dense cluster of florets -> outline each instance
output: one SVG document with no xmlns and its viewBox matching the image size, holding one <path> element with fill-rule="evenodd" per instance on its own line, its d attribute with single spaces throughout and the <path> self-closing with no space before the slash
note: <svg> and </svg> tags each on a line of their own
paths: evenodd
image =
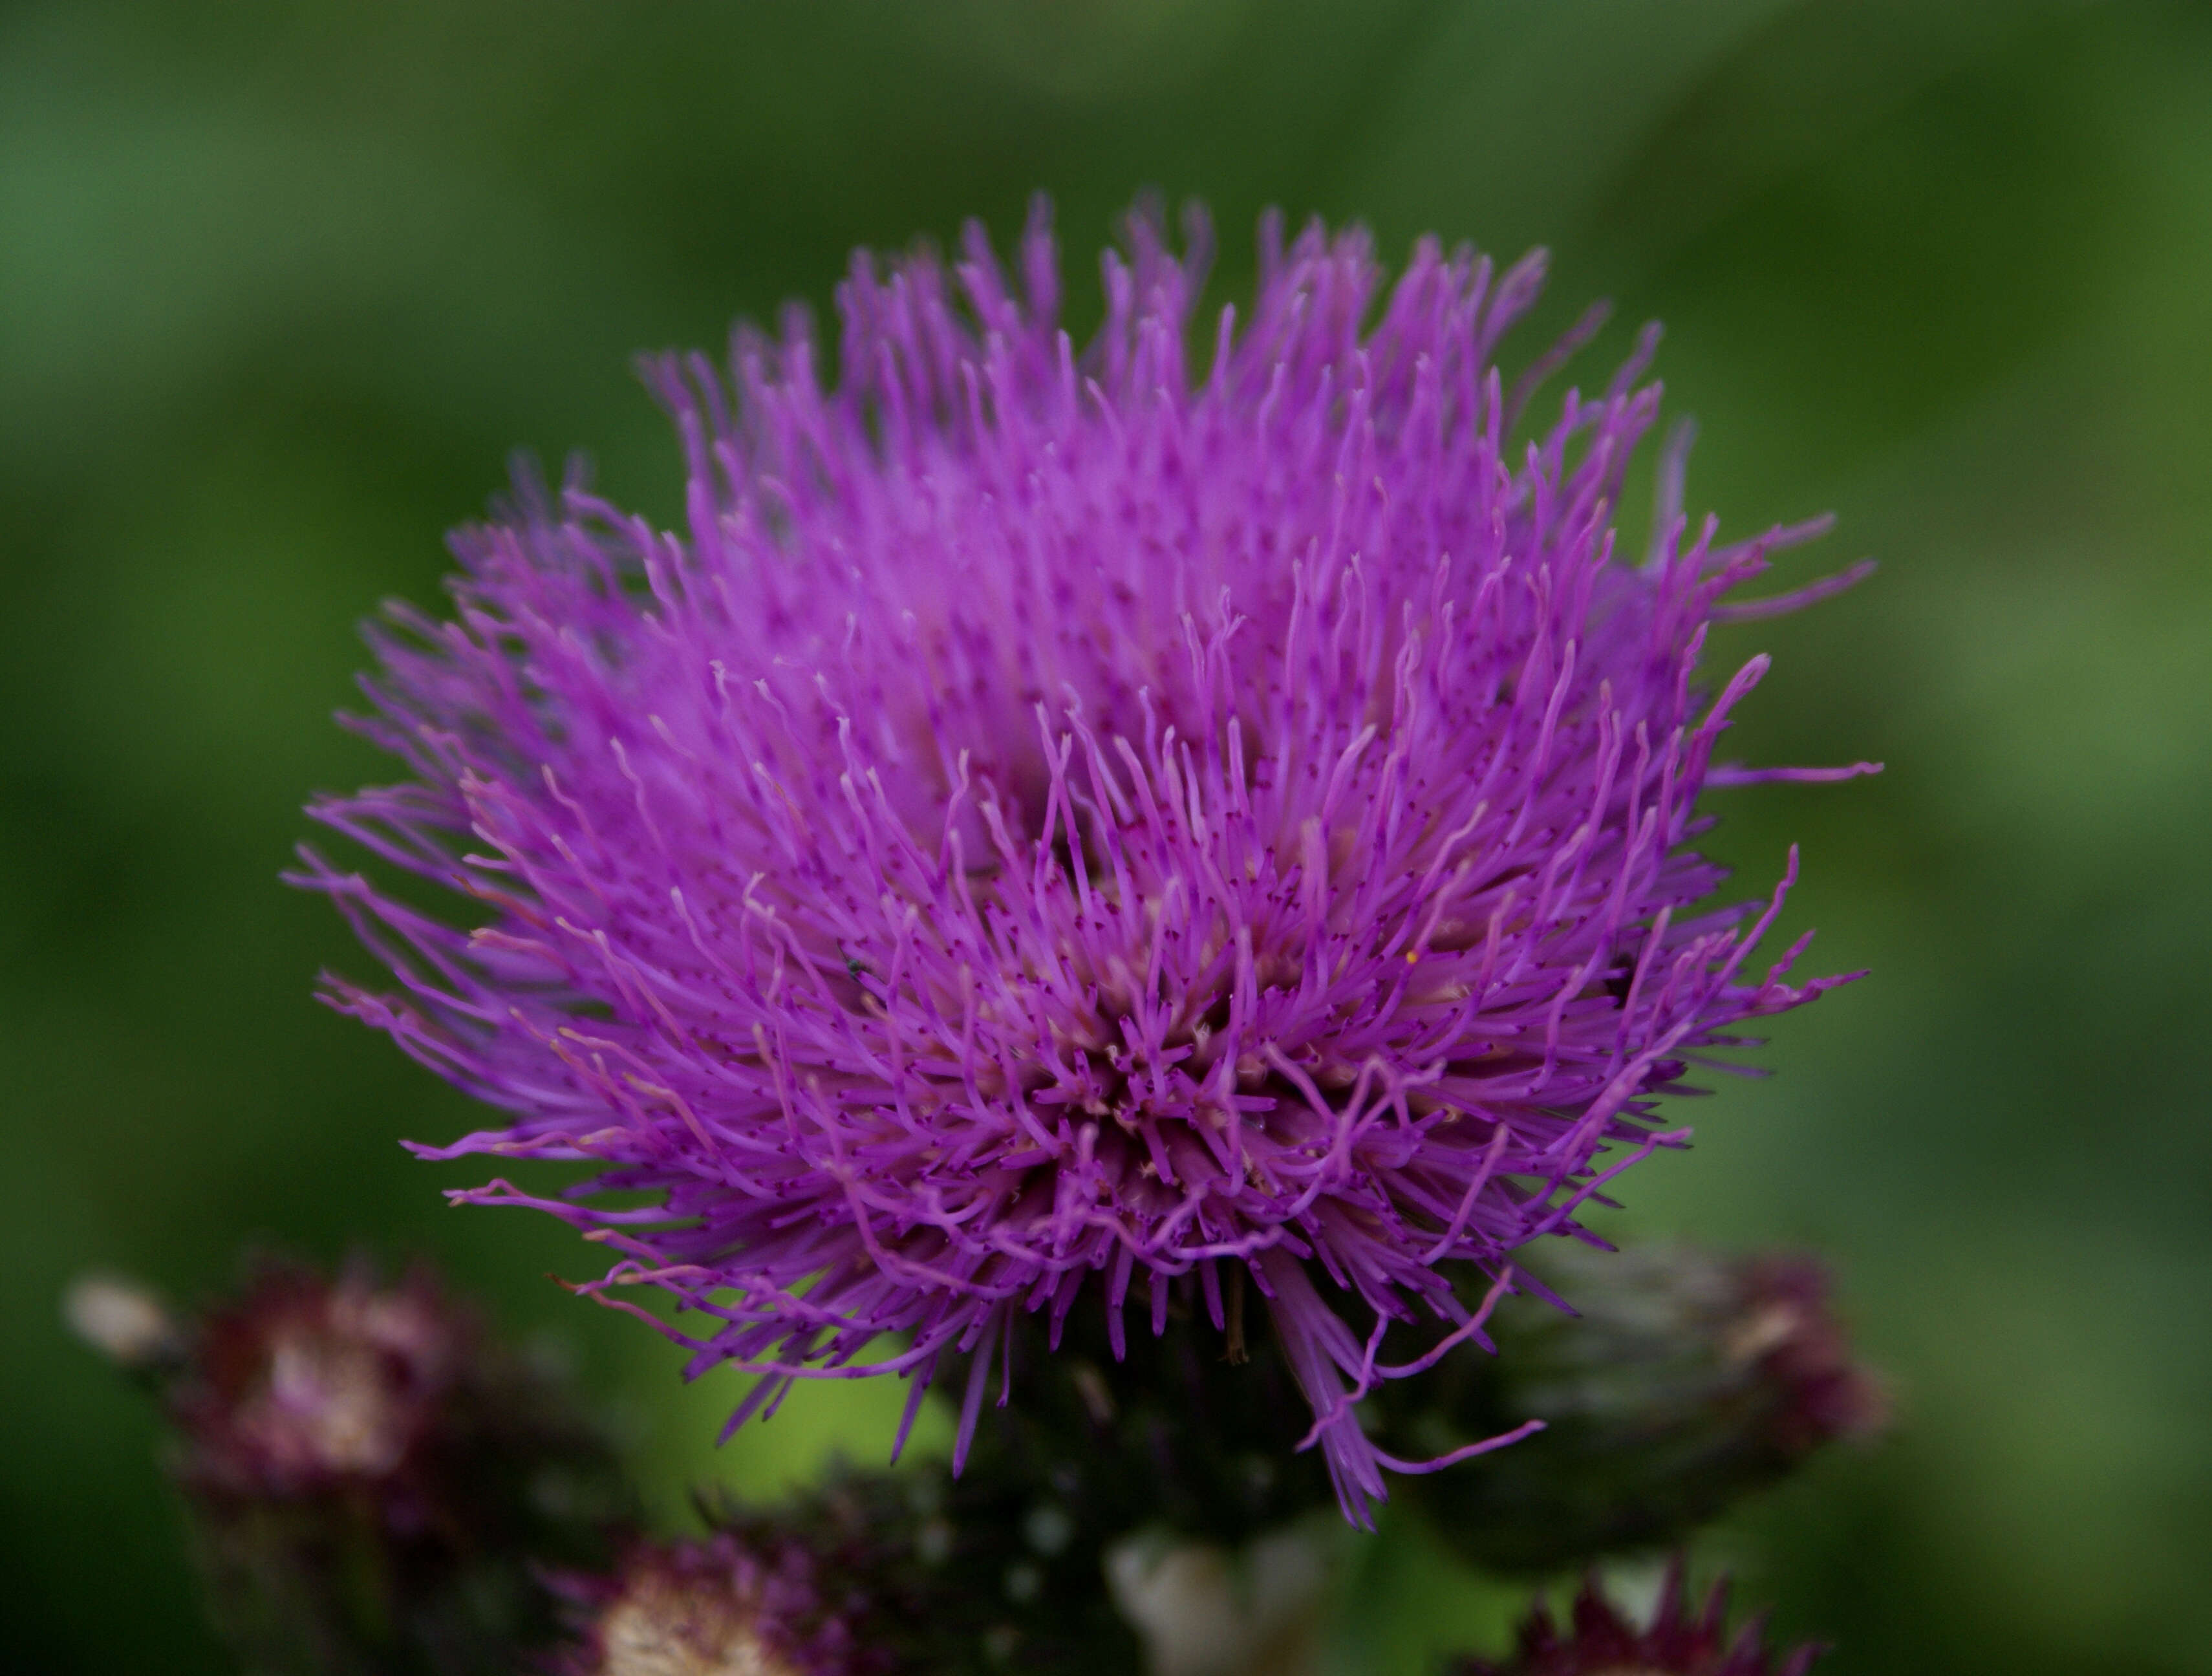
<svg viewBox="0 0 2212 1676">
<path fill-rule="evenodd" d="M 144 1291 L 111 1280 L 82 1282 L 70 1295 L 71 1318 L 86 1336 L 157 1387 L 172 1430 L 168 1464 L 186 1509 L 216 1621 L 248 1669 L 330 1676 L 467 1676 L 514 1668 L 519 1649 L 545 1643 L 558 1628 L 542 1581 L 545 1568 L 596 1566 L 634 1506 L 609 1440 L 556 1372 L 491 1339 L 475 1314 L 422 1272 L 387 1284 L 358 1261 L 331 1277 L 300 1266 L 262 1264 L 243 1291 L 195 1317 L 174 1321 Z"/>
<path fill-rule="evenodd" d="M 854 263 L 832 382 L 800 318 L 777 340 L 741 332 L 726 381 L 701 359 L 653 363 L 689 464 L 685 527 L 664 532 L 570 484 L 460 537 L 455 622 L 395 611 L 364 731 L 409 765 L 408 782 L 319 804 L 319 819 L 468 902 L 463 931 L 311 856 L 307 880 L 334 896 L 401 981 L 395 995 L 332 982 L 333 999 L 507 1118 L 432 1156 L 485 1153 L 587 1163 L 586 1191 L 545 1199 L 498 1181 L 460 1198 L 538 1205 L 622 1254 L 597 1290 L 652 1282 L 714 1324 L 682 1342 L 765 1375 L 738 1419 L 807 1375 L 931 1371 L 964 1356 L 963 1449 L 1013 1321 L 1102 1308 L 1118 1346 L 1132 1302 L 1157 1332 L 1180 1284 L 1216 1322 L 1247 1282 L 1264 1301 L 1349 1515 L 1363 1520 L 1386 1465 L 1352 1413 L 1373 1382 L 1428 1363 L 1377 1364 L 1386 1326 L 1425 1320 L 1447 1343 L 1481 1332 L 1439 1266 L 1472 1262 L 1509 1285 L 1507 1254 L 1571 1218 L 1619 1169 L 1666 1142 L 1654 1108 L 1698 1052 L 1820 990 L 1743 969 L 1774 908 L 1703 908 L 1720 874 L 1687 848 L 1719 737 L 1764 660 L 1704 691 L 1704 634 L 1729 592 L 1813 525 L 1726 546 L 1680 519 L 1681 451 L 1668 452 L 1649 552 L 1622 556 L 1610 523 L 1631 452 L 1656 417 L 1648 333 L 1619 374 L 1520 446 L 1516 425 L 1550 356 L 1506 386 L 1493 354 L 1542 277 L 1425 243 L 1387 288 L 1363 234 L 1266 234 L 1251 315 L 1224 310 L 1200 367 L 1185 358 L 1202 270 L 1141 217 L 1105 266 L 1106 324 L 1081 352 L 1060 327 L 1057 257 L 1040 220 L 1009 278 L 976 232 L 957 262 Z"/>
</svg>

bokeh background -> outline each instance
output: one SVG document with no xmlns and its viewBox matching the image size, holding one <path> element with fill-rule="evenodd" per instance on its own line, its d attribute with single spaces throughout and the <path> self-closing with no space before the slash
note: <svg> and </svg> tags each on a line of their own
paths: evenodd
<svg viewBox="0 0 2212 1676">
<path fill-rule="evenodd" d="M 242 1244 L 428 1254 L 488 1294 L 516 1331 L 557 1333 L 628 1425 L 664 1503 L 708 1473 L 764 1486 L 889 1434 L 878 1395 L 848 1388 L 712 1452 L 726 1387 L 681 1391 L 665 1345 L 547 1283 L 588 1265 L 558 1228 L 439 1200 L 465 1173 L 409 1162 L 395 1139 L 455 1133 L 463 1102 L 308 996 L 319 965 L 362 962 L 325 906 L 277 885 L 307 792 L 376 778 L 380 766 L 329 724 L 361 659 L 352 625 L 386 595 L 436 599 L 445 528 L 480 511 L 514 446 L 591 452 L 612 493 L 666 515 L 678 505 L 675 451 L 628 366 L 637 348 L 719 343 L 732 316 L 828 296 L 851 246 L 949 238 L 969 214 L 1006 236 L 1035 189 L 1054 194 L 1083 309 L 1097 310 L 1090 255 L 1139 187 L 1210 201 L 1223 232 L 1217 298 L 1242 294 L 1260 208 L 1367 221 L 1394 259 L 1425 228 L 1505 254 L 1553 246 L 1556 325 L 1598 293 L 1622 304 L 1593 368 L 1656 314 L 1671 404 L 1703 422 L 1690 498 L 1736 530 L 1832 507 L 1841 533 L 1790 562 L 1790 582 L 1874 552 L 1877 580 L 1804 617 L 1729 630 L 1719 655 L 1778 654 L 1737 739 L 1753 761 L 1888 761 L 1871 783 L 1715 793 L 1716 847 L 1760 884 L 1801 840 L 1820 962 L 1875 973 L 1780 1029 L 1771 1080 L 1700 1107 L 1698 1149 L 1643 1169 L 1613 1230 L 1816 1246 L 1841 1265 L 1850 1310 L 1898 1394 L 1896 1432 L 1757 1504 L 1703 1545 L 1791 1630 L 1835 1638 L 1834 1673 L 2132 1676 L 2212 1671 L 2212 6 L 1980 0 L 984 0 L 770 4 L 759 0 L 392 0 L 376 5 L 23 0 L 0 9 L 0 1665 L 20 1670 L 213 1672 L 141 1404 L 58 1327 L 58 1291 L 88 1266 L 135 1272 L 185 1297 L 229 1278 Z M 1499 1633 L 1501 1603 L 1395 1525 L 1366 1545 L 1340 1668 L 1411 1676 L 1438 1646 Z"/>
</svg>

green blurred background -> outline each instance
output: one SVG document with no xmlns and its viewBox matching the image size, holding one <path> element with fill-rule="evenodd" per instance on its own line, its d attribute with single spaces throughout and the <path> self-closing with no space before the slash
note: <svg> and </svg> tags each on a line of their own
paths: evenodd
<svg viewBox="0 0 2212 1676">
<path fill-rule="evenodd" d="M 1877 781 L 1716 794 L 1717 849 L 1762 883 L 1799 838 L 1808 873 L 1790 918 L 1822 927 L 1820 964 L 1876 973 L 1780 1029 L 1772 1080 L 1698 1108 L 1699 1147 L 1642 1169 L 1613 1229 L 1815 1245 L 1842 1265 L 1850 1309 L 1899 1394 L 1896 1433 L 1760 1503 L 1704 1545 L 1790 1630 L 1836 1638 L 1836 1673 L 2212 1672 L 2212 1128 L 2205 1121 L 2212 945 L 2212 7 L 2002 0 L 1059 0 L 799 4 L 476 0 L 365 6 L 18 0 L 0 27 L 0 1115 L 5 1122 L 0 1665 L 32 1671 L 222 1670 L 196 1613 L 143 1406 L 59 1328 L 56 1295 L 84 1266 L 127 1269 L 188 1296 L 231 1276 L 241 1242 L 434 1254 L 524 1330 L 558 1332 L 630 1426 L 664 1502 L 707 1472 L 763 1485 L 808 1468 L 838 1436 L 872 1455 L 896 1394 L 845 1390 L 711 1452 L 726 1385 L 680 1393 L 668 1347 L 544 1280 L 590 1265 L 557 1227 L 439 1200 L 468 1171 L 410 1163 L 395 1139 L 455 1133 L 464 1102 L 308 996 L 319 964 L 364 966 L 324 905 L 277 886 L 306 794 L 381 772 L 328 722 L 361 659 L 352 625 L 386 594 L 436 599 L 445 528 L 479 511 L 514 446 L 592 452 L 613 493 L 665 514 L 676 506 L 675 451 L 627 366 L 636 348 L 720 343 L 731 316 L 827 296 L 851 246 L 947 238 L 972 213 L 1006 236 L 1034 189 L 1052 191 L 1086 310 L 1093 252 L 1138 187 L 1208 199 L 1223 230 L 1217 297 L 1242 294 L 1259 209 L 1367 220 L 1394 260 L 1425 228 L 1504 253 L 1555 248 L 1554 325 L 1599 293 L 1667 322 L 1669 401 L 1703 422 L 1690 498 L 1736 529 L 1832 507 L 1842 529 L 1784 580 L 1880 555 L 1874 583 L 1802 618 L 1729 630 L 1721 655 L 1778 654 L 1738 739 L 1753 761 L 1888 760 Z M 1454 1637 L 1495 1635 L 1500 1606 L 1395 1527 L 1367 1545 L 1343 1669 L 1407 1673 Z"/>
</svg>

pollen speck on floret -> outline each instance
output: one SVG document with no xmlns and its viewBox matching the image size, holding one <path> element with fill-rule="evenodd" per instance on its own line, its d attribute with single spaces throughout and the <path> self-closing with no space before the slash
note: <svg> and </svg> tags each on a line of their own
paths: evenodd
<svg viewBox="0 0 2212 1676">
<path fill-rule="evenodd" d="M 1438 1266 L 1473 1262 L 1510 1287 L 1510 1252 L 1572 1219 L 1619 1169 L 1668 1141 L 1654 1108 L 1701 1051 L 1826 987 L 1742 970 L 1781 901 L 1702 910 L 1721 874 L 1689 849 L 1701 787 L 1768 776 L 1713 766 L 1716 742 L 1765 659 L 1705 693 L 1697 672 L 1708 622 L 1801 601 L 1720 603 L 1814 524 L 1729 545 L 1680 519 L 1681 450 L 1668 451 L 1649 556 L 1624 560 L 1610 523 L 1631 452 L 1657 416 L 1649 331 L 1619 373 L 1522 446 L 1508 441 L 1549 356 L 1508 388 L 1492 352 L 1540 286 L 1540 254 L 1507 270 L 1425 240 L 1388 288 L 1363 233 L 1266 229 L 1250 317 L 1224 309 L 1201 370 L 1185 359 L 1203 268 L 1141 215 L 1104 266 L 1106 324 L 1080 352 L 1060 326 L 1057 258 L 1041 211 L 1009 276 L 972 228 L 957 261 L 857 259 L 843 288 L 835 381 L 796 313 L 778 339 L 741 331 L 726 376 L 698 356 L 650 363 L 689 467 L 684 527 L 661 531 L 569 481 L 457 537 L 456 620 L 393 611 L 361 729 L 408 765 L 404 783 L 318 803 L 319 820 L 466 900 L 472 928 L 458 932 L 308 852 L 303 880 L 331 895 L 399 980 L 391 995 L 331 980 L 328 995 L 506 1118 L 435 1151 L 586 1162 L 591 1181 L 551 1199 L 496 1181 L 459 1199 L 537 1205 L 622 1254 L 592 1292 L 651 1281 L 712 1325 L 678 1341 L 765 1375 L 732 1425 L 807 1375 L 911 1375 L 916 1400 L 942 1357 L 965 1355 L 962 1450 L 1014 1319 L 1103 1308 L 1118 1345 L 1129 1306 L 1158 1332 L 1178 1287 L 1222 1326 L 1225 1294 L 1254 1284 L 1307 1400 L 1346 1514 L 1364 1522 L 1386 1466 L 1353 1413 L 1379 1366 L 1383 1327 L 1425 1320 L 1452 1342 L 1482 1332 Z"/>
</svg>

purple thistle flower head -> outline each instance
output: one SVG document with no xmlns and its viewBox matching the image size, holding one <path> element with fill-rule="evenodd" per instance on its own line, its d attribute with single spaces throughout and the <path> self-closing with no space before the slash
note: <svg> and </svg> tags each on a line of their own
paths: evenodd
<svg viewBox="0 0 2212 1676">
<path fill-rule="evenodd" d="M 592 1292 L 652 1282 L 713 1324 L 680 1343 L 764 1375 L 732 1426 L 806 1375 L 913 1375 L 965 1353 L 962 1450 L 1017 1318 L 1103 1308 L 1118 1345 L 1130 1306 L 1158 1332 L 1179 1286 L 1220 1326 L 1233 1289 L 1254 1284 L 1308 1400 L 1346 1513 L 1364 1522 L 1386 1466 L 1352 1412 L 1374 1381 L 1427 1365 L 1377 1363 L 1388 1323 L 1431 1320 L 1450 1343 L 1481 1333 L 1437 1266 L 1472 1261 L 1510 1285 L 1507 1253 L 1571 1219 L 1618 1169 L 1667 1143 L 1653 1108 L 1696 1052 L 1820 992 L 1744 966 L 1781 902 L 1692 913 L 1721 874 L 1688 850 L 1700 787 L 1763 776 L 1711 766 L 1716 742 L 1765 659 L 1705 694 L 1697 668 L 1709 622 L 1802 602 L 1719 603 L 1814 524 L 1726 546 L 1679 518 L 1683 449 L 1668 451 L 1649 556 L 1625 562 L 1608 524 L 1631 452 L 1656 416 L 1647 331 L 1626 367 L 1517 452 L 1508 442 L 1530 392 L 1601 316 L 1506 387 L 1492 351 L 1540 288 L 1541 254 L 1506 270 L 1427 240 L 1387 288 L 1364 234 L 1263 230 L 1260 289 L 1248 319 L 1223 310 L 1201 372 L 1185 359 L 1206 243 L 1196 218 L 1186 257 L 1144 216 L 1103 263 L 1106 323 L 1081 352 L 1060 326 L 1057 256 L 1041 209 L 1008 276 L 975 228 L 957 261 L 854 262 L 833 382 L 796 312 L 778 339 L 740 331 L 726 380 L 702 357 L 650 363 L 689 465 L 684 528 L 665 532 L 568 483 L 458 537 L 457 621 L 393 610 L 362 731 L 408 764 L 407 782 L 316 805 L 320 821 L 465 898 L 474 925 L 458 932 L 310 854 L 303 880 L 331 894 L 400 982 L 388 995 L 331 981 L 329 997 L 507 1117 L 435 1151 L 583 1161 L 597 1173 L 553 1199 L 497 1181 L 456 1198 L 538 1205 L 621 1254 Z"/>
</svg>

